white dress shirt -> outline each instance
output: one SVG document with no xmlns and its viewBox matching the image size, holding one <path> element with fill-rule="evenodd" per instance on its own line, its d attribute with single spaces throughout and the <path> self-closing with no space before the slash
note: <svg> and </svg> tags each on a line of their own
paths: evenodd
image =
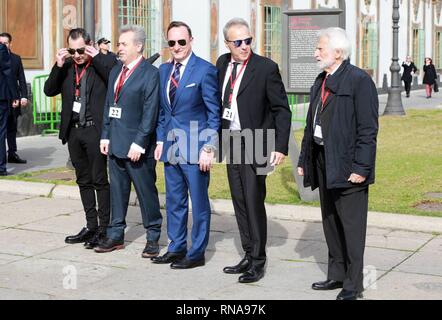
<svg viewBox="0 0 442 320">
<path fill-rule="evenodd" d="M 235 131 L 242 130 L 239 116 L 237 100 L 238 93 L 241 85 L 242 80 L 247 68 L 247 65 L 241 73 L 240 72 L 244 65 L 244 63 L 240 63 L 237 67 L 237 78 L 233 92 L 231 108 L 235 115 L 233 121 L 231 121 L 230 130 Z M 232 60 L 228 66 L 224 81 L 222 97 L 224 98 L 226 87 L 230 79 L 232 73 L 233 67 L 233 63 L 237 61 Z"/>
</svg>

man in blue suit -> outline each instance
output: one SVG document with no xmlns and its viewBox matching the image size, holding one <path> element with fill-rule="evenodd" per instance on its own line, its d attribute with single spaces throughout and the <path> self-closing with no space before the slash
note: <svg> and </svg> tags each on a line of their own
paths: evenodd
<svg viewBox="0 0 442 320">
<path fill-rule="evenodd" d="M 160 97 L 161 104 L 159 122 L 157 130 L 157 148 L 155 152 L 155 158 L 165 163 L 166 193 L 166 199 L 168 234 L 170 242 L 167 253 L 163 256 L 152 258 L 153 263 L 162 264 L 171 264 L 171 269 L 189 269 L 205 265 L 205 252 L 209 239 L 211 211 L 208 193 L 210 171 L 215 159 L 215 151 L 218 144 L 218 137 L 217 133 L 220 127 L 220 100 L 217 83 L 217 71 L 214 66 L 192 53 L 192 32 L 188 25 L 182 22 L 171 22 L 167 32 L 169 48 L 174 61 L 165 64 L 160 67 L 161 92 Z M 192 246 L 188 249 L 187 242 L 188 204 L 189 192 L 191 197 L 193 218 L 192 237 Z"/>
<path fill-rule="evenodd" d="M 18 91 L 17 84 L 12 75 L 11 66 L 11 58 L 9 50 L 4 44 L 0 43 L 0 143 L 0 167 L 0 176 L 7 176 L 6 163 L 6 147 L 5 142 L 7 130 L 7 120 L 9 111 L 9 107 L 12 103 L 14 107 L 18 106 Z"/>
<path fill-rule="evenodd" d="M 106 237 L 94 251 L 103 253 L 124 248 L 124 233 L 126 226 L 126 218 L 132 182 L 133 183 L 139 200 L 143 223 L 147 236 L 147 243 L 142 255 L 145 259 L 159 255 L 159 248 L 158 241 L 160 237 L 162 219 L 156 185 L 156 162 L 153 157 L 156 144 L 156 136 L 155 131 L 158 119 L 159 99 L 159 74 L 157 69 L 144 59 L 142 55 L 146 41 L 146 35 L 144 29 L 139 26 L 126 26 L 121 29 L 118 47 L 118 54 L 122 63 L 114 67 L 110 74 L 108 90 L 104 114 L 102 138 L 100 149 L 102 153 L 109 156 L 109 167 L 111 191 L 111 220 Z"/>
</svg>

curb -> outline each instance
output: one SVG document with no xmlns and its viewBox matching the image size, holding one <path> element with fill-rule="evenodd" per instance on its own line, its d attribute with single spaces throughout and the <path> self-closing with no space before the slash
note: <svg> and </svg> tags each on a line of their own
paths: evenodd
<svg viewBox="0 0 442 320">
<path fill-rule="evenodd" d="M 401 214 L 373 212 L 369 212 L 368 219 L 368 226 L 373 227 L 400 230 L 415 232 L 434 233 L 442 234 L 442 218 L 434 217 L 416 216 Z M 71 186 L 19 181 L 7 180 L 0 180 L 0 192 L 4 192 L 9 193 L 58 199 L 62 199 L 81 200 L 79 190 L 77 186 Z M 268 219 L 313 223 L 321 223 L 322 220 L 320 208 L 316 207 L 289 205 L 278 205 L 266 204 L 267 213 Z M 234 216 L 234 209 L 231 200 L 210 200 L 212 213 L 224 216 Z M 139 206 L 138 200 L 135 192 L 132 192 L 129 203 L 130 206 Z M 159 194 L 160 207 L 164 208 L 166 203 L 164 194 Z"/>
</svg>

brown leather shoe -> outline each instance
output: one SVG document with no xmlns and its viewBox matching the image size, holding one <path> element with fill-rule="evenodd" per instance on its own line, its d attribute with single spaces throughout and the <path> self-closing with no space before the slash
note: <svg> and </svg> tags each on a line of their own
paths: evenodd
<svg viewBox="0 0 442 320">
<path fill-rule="evenodd" d="M 117 250 L 122 250 L 125 248 L 124 241 L 118 241 L 111 239 L 107 238 L 100 242 L 98 247 L 93 250 L 97 253 L 108 253 Z"/>
</svg>

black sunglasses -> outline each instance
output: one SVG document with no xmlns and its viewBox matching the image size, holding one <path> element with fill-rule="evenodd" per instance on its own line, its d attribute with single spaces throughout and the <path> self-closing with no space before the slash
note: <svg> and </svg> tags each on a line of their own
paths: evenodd
<svg viewBox="0 0 442 320">
<path fill-rule="evenodd" d="M 253 38 L 251 37 L 243 40 L 236 40 L 232 41 L 226 40 L 228 42 L 233 43 L 233 45 L 237 48 L 238 48 L 242 45 L 243 41 L 247 46 L 251 45 L 251 44 L 253 40 Z"/>
<path fill-rule="evenodd" d="M 186 46 L 187 42 L 187 41 L 183 39 L 181 40 L 176 41 L 172 40 L 168 41 L 168 44 L 170 48 L 176 47 L 175 46 L 177 42 L 179 42 L 177 43 L 181 46 Z"/>
<path fill-rule="evenodd" d="M 81 55 L 85 53 L 86 48 L 82 48 L 74 49 L 70 48 L 66 50 L 68 51 L 68 53 L 72 55 L 75 55 L 76 52 Z"/>
</svg>

